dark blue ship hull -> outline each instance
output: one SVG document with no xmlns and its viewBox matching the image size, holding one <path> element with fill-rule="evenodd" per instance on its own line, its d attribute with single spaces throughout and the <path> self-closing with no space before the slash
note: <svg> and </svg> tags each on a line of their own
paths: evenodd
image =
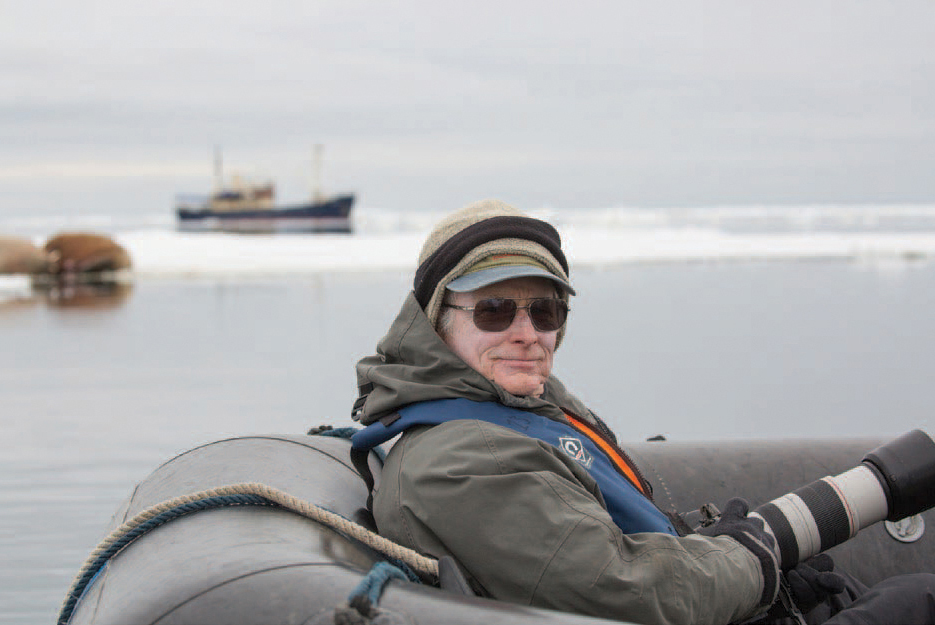
<svg viewBox="0 0 935 625">
<path fill-rule="evenodd" d="M 354 194 L 334 197 L 324 201 L 269 209 L 217 211 L 219 210 L 178 208 L 177 212 L 180 229 L 186 231 L 208 231 L 254 233 L 265 233 L 286 232 L 347 233 L 351 232 L 350 212 L 355 199 Z"/>
</svg>

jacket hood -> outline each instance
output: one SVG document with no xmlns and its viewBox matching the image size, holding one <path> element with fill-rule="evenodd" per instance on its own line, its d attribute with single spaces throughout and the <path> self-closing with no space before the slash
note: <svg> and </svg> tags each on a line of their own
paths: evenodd
<svg viewBox="0 0 935 625">
<path fill-rule="evenodd" d="M 592 422 L 594 416 L 578 399 L 568 392 L 558 379 L 550 375 L 545 384 L 545 391 L 541 397 L 521 397 L 513 395 L 469 366 L 453 352 L 436 332 L 414 295 L 410 292 L 385 337 L 377 344 L 377 354 L 360 359 L 356 367 L 358 385 L 361 395 L 354 407 L 353 418 L 366 425 L 409 404 L 439 399 L 464 398 L 476 401 L 493 401 L 508 406 L 531 411 L 555 420 L 564 421 L 563 408 Z"/>
</svg>

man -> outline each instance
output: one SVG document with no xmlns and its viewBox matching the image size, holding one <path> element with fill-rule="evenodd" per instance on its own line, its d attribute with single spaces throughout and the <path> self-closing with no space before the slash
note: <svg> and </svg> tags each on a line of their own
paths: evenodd
<svg viewBox="0 0 935 625">
<path fill-rule="evenodd" d="M 764 612 L 777 598 L 779 575 L 773 542 L 759 521 L 746 518 L 746 505 L 738 499 L 729 503 L 720 521 L 704 535 L 676 531 L 677 524 L 652 504 L 651 490 L 604 423 L 551 374 L 554 354 L 562 341 L 570 296 L 575 296 L 558 233 L 548 223 L 529 218 L 502 202 L 487 200 L 462 209 L 440 223 L 430 234 L 421 252 L 413 290 L 374 356 L 362 359 L 356 366 L 361 395 L 354 407 L 355 417 L 368 427 L 362 432 L 366 447 L 403 434 L 388 455 L 379 487 L 373 493 L 373 512 L 380 534 L 433 557 L 453 556 L 477 593 L 511 602 L 639 623 L 726 623 L 744 620 Z M 833 572 L 806 570 L 804 584 L 819 600 L 842 589 Z"/>
</svg>

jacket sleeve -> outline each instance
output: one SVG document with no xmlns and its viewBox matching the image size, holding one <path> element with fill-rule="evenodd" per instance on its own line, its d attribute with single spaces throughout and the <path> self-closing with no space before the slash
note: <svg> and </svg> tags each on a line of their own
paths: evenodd
<svg viewBox="0 0 935 625">
<path fill-rule="evenodd" d="M 757 559 L 730 537 L 679 536 L 651 533 L 624 535 L 611 520 L 593 478 L 571 460 L 547 444 L 495 425 L 477 421 L 454 421 L 431 427 L 408 431 L 391 450 L 374 501 L 374 514 L 381 534 L 434 557 L 451 555 L 465 568 L 469 576 L 495 598 L 517 603 L 639 623 L 724 624 L 754 615 L 764 587 Z"/>
</svg>

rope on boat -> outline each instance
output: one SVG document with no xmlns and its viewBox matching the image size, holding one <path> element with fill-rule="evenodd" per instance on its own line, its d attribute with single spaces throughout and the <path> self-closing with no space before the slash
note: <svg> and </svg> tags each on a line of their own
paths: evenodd
<svg viewBox="0 0 935 625">
<path fill-rule="evenodd" d="M 353 427 L 342 427 L 336 428 L 330 425 L 321 425 L 311 428 L 307 433 L 307 435 L 314 435 L 339 438 L 349 440 L 360 429 Z"/>
<path fill-rule="evenodd" d="M 273 487 L 258 483 L 240 483 L 211 489 L 175 498 L 144 510 L 109 534 L 92 552 L 78 573 L 65 599 L 58 620 L 59 625 L 67 624 L 79 599 L 94 577 L 112 557 L 135 539 L 175 518 L 200 510 L 225 506 L 252 505 L 276 506 L 294 512 L 328 527 L 414 569 L 433 580 L 438 577 L 438 562 L 380 536 L 361 525 L 314 504 L 297 498 Z"/>
<path fill-rule="evenodd" d="M 383 595 L 383 591 L 391 580 L 397 579 L 403 581 L 407 581 L 406 574 L 398 567 L 394 566 L 388 562 L 377 562 L 364 577 L 347 598 L 348 607 L 357 610 L 358 614 L 365 617 L 373 617 L 377 605 Z"/>
<path fill-rule="evenodd" d="M 354 427 L 345 427 L 335 428 L 329 425 L 319 425 L 308 430 L 307 435 L 313 435 L 338 438 L 343 439 L 350 440 L 354 434 L 361 430 Z M 378 456 L 381 462 L 385 463 L 386 457 L 386 452 L 379 445 L 372 448 L 370 451 Z"/>
</svg>

